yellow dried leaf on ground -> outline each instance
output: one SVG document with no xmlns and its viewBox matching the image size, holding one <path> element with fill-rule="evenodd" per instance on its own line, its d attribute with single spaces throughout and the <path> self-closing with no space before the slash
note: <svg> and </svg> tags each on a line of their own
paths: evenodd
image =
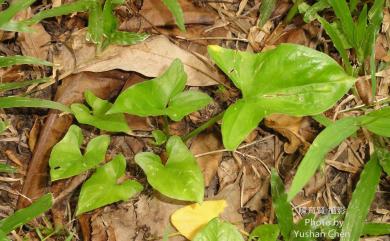
<svg viewBox="0 0 390 241">
<path fill-rule="evenodd" d="M 174 227 L 184 236 L 188 239 L 192 240 L 197 232 L 212 219 L 219 216 L 223 211 L 227 205 L 226 200 L 215 200 L 211 201 L 205 201 L 200 205 L 196 203 L 182 208 L 173 213 L 171 217 L 171 221 Z"/>
</svg>

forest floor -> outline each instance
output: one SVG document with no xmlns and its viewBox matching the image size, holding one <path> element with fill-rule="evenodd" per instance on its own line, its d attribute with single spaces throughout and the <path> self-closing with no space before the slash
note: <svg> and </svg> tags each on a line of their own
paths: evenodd
<svg viewBox="0 0 390 241">
<path fill-rule="evenodd" d="M 185 19 L 186 33 L 177 28 L 173 17 L 160 0 L 134 0 L 115 8 L 115 14 L 119 19 L 119 30 L 150 33 L 150 37 L 143 42 L 129 46 L 110 46 L 96 57 L 96 46 L 86 41 L 87 13 L 81 13 L 46 19 L 34 25 L 35 33 L 0 32 L 0 54 L 5 56 L 20 55 L 32 56 L 53 62 L 55 67 L 17 65 L 0 70 L 1 82 L 9 82 L 53 76 L 54 81 L 6 92 L 5 96 L 25 94 L 32 97 L 55 100 L 67 105 L 83 101 L 83 91 L 90 90 L 103 99 L 113 100 L 124 88 L 160 75 L 175 58 L 180 58 L 189 70 L 187 89 L 200 90 L 210 95 L 214 101 L 205 108 L 189 115 L 179 122 L 169 121 L 169 134 L 184 136 L 224 110 L 240 97 L 240 92 L 227 77 L 212 64 L 207 53 L 207 46 L 211 44 L 249 52 L 262 52 L 284 43 L 300 44 L 326 53 L 341 63 L 340 56 L 318 21 L 305 22 L 299 12 L 287 23 L 286 18 L 293 5 L 292 1 L 280 0 L 262 28 L 257 27 L 261 0 L 192 1 L 180 0 Z M 141 151 L 153 151 L 166 159 L 163 147 L 153 145 L 151 131 L 163 127 L 163 119 L 159 117 L 140 117 L 126 115 L 127 122 L 133 131 L 131 135 L 110 133 L 111 140 L 106 156 L 106 161 L 121 152 L 127 160 L 126 177 L 136 179 L 145 187 L 142 192 L 129 200 L 115 203 L 75 217 L 75 210 L 81 185 L 88 177 L 88 173 L 61 181 L 49 182 L 49 169 L 47 163 L 51 149 L 63 136 L 71 124 L 77 122 L 69 115 L 64 115 L 52 110 L 29 108 L 1 109 L 0 118 L 10 123 L 7 130 L 0 135 L 0 161 L 14 166 L 17 170 L 14 174 L 0 174 L 0 219 L 11 215 L 29 199 L 35 199 L 44 193 L 50 192 L 61 197 L 49 212 L 20 229 L 13 231 L 10 236 L 14 240 L 43 240 L 39 235 L 51 236 L 44 240 L 65 240 L 71 234 L 73 240 L 115 241 L 136 240 L 161 240 L 165 232 L 172 234 L 177 232 L 170 222 L 171 213 L 189 204 L 164 197 L 150 186 L 141 168 L 134 162 L 134 156 Z M 325 127 L 309 116 L 298 117 L 276 114 L 265 118 L 236 151 L 224 150 L 220 129 L 220 121 L 185 143 L 196 157 L 205 179 L 205 200 L 226 200 L 228 206 L 220 217 L 248 233 L 261 223 L 276 223 L 270 188 L 270 169 L 275 168 L 288 189 L 304 155 L 315 138 Z M 344 212 L 348 205 L 363 166 L 370 159 L 370 142 L 366 132 L 361 131 L 331 151 L 321 169 L 292 201 L 294 220 L 299 220 L 306 212 L 321 207 L 328 209 L 335 208 Z M 358 95 L 348 93 L 324 114 L 333 121 L 361 112 L 361 108 L 372 105 L 372 100 L 388 100 L 390 92 L 390 70 L 384 67 L 376 72 L 378 86 L 376 96 L 371 95 L 369 75 L 359 77 L 357 84 Z M 390 222 L 390 179 L 383 174 L 366 220 L 374 222 Z M 387 7 L 375 48 L 377 66 L 388 66 L 390 41 L 390 13 Z M 24 19 L 41 10 L 71 2 L 70 0 L 36 1 L 30 8 L 18 14 L 17 19 Z M 85 138 L 83 146 L 92 138 L 107 133 L 89 125 L 80 125 Z M 169 241 L 187 240 L 179 235 L 170 235 Z M 361 239 L 363 240 L 390 240 L 386 236 Z M 332 11 L 325 11 L 320 14 L 332 19 Z"/>
</svg>

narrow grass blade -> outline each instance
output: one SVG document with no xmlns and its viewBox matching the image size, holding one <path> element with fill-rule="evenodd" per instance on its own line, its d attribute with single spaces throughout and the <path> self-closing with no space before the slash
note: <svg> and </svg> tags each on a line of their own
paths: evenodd
<svg viewBox="0 0 390 241">
<path fill-rule="evenodd" d="M 0 173 L 2 172 L 9 173 L 13 173 L 15 172 L 15 168 L 11 166 L 6 164 L 0 163 Z"/>
<path fill-rule="evenodd" d="M 5 24 L 11 20 L 13 16 L 14 16 L 20 11 L 27 8 L 28 7 L 33 3 L 36 1 L 34 0 L 17 0 L 12 4 L 5 10 L 1 12 L 0 13 L 0 26 L 4 25 Z"/>
<path fill-rule="evenodd" d="M 367 35 L 366 36 L 368 15 L 367 5 L 365 5 L 362 10 L 359 16 L 358 20 L 356 24 L 355 33 L 354 31 L 355 36 L 356 50 L 359 62 L 363 63 L 365 56 L 364 40 Z"/>
<path fill-rule="evenodd" d="M 51 79 L 47 78 L 42 79 L 31 80 L 16 82 L 4 83 L 0 83 L 0 93 L 6 91 L 20 88 L 32 85 L 32 84 L 36 84 L 48 82 Z"/>
<path fill-rule="evenodd" d="M 355 11 L 357 6 L 359 2 L 359 0 L 350 0 L 349 5 L 350 11 L 353 12 Z"/>
<path fill-rule="evenodd" d="M 71 13 L 88 11 L 92 3 L 96 2 L 96 0 L 80 0 L 75 2 L 67 4 L 62 5 L 58 7 L 42 11 L 35 15 L 31 18 L 24 21 L 23 22 L 30 25 L 37 23 L 44 19 L 54 17 L 71 14 Z"/>
<path fill-rule="evenodd" d="M 90 6 L 89 12 L 88 23 L 88 31 L 87 40 L 91 41 L 96 44 L 101 45 L 103 41 L 103 26 L 104 28 L 103 19 L 103 14 L 102 7 L 99 1 Z"/>
<path fill-rule="evenodd" d="M 378 158 L 379 162 L 383 169 L 389 177 L 390 175 L 390 153 L 387 149 L 382 147 L 376 146 L 375 148 L 377 152 L 378 156 Z"/>
<path fill-rule="evenodd" d="M 258 25 L 259 29 L 260 27 L 261 29 L 271 16 L 273 11 L 274 11 L 277 1 L 278 0 L 264 0 L 261 2 L 260 11 L 259 9 L 260 15 Z"/>
<path fill-rule="evenodd" d="M 11 96 L 9 97 L 0 97 L 0 108 L 8 108 L 25 107 L 46 108 L 59 110 L 63 112 L 71 113 L 71 112 L 70 108 L 65 105 L 61 104 L 61 103 L 43 99 L 32 98 L 26 97 Z"/>
<path fill-rule="evenodd" d="M 370 161 L 366 163 L 366 164 L 360 176 L 360 178 L 352 195 L 352 198 L 348 206 L 343 227 L 341 232 L 348 235 L 341 237 L 340 241 L 358 241 L 363 231 L 364 227 L 365 220 L 372 202 L 374 198 L 377 186 L 378 186 L 382 169 L 379 164 L 378 157 L 375 152 L 371 157 Z"/>
<path fill-rule="evenodd" d="M 271 176 L 271 186 L 272 202 L 278 222 L 281 234 L 282 234 L 285 240 L 289 240 L 290 233 L 294 225 L 293 220 L 293 216 L 292 209 L 287 199 L 287 195 L 285 192 L 284 184 L 276 171 L 273 168 Z"/>
<path fill-rule="evenodd" d="M 324 162 L 326 154 L 338 145 L 347 138 L 353 134 L 359 129 L 358 120 L 353 117 L 345 118 L 335 122 L 322 131 L 316 138 L 298 167 L 296 174 L 292 182 L 290 189 L 288 193 L 288 200 L 291 201 L 296 195 L 306 184 L 315 173 L 319 166 Z"/>
<path fill-rule="evenodd" d="M 119 31 L 114 31 L 111 35 L 111 42 L 112 44 L 123 45 L 132 45 L 143 41 L 147 39 L 150 35 L 145 33 L 138 33 Z"/>
<path fill-rule="evenodd" d="M 332 7 L 336 15 L 340 20 L 342 28 L 344 33 L 347 37 L 348 41 L 350 41 L 350 44 L 354 45 L 354 24 L 349 7 L 346 0 L 328 0 L 329 3 Z"/>
<path fill-rule="evenodd" d="M 0 30 L 6 31 L 21 32 L 33 32 L 33 31 L 27 24 L 20 22 L 15 22 L 11 20 L 11 21 L 4 24 L 0 26 Z"/>
<path fill-rule="evenodd" d="M 345 48 L 344 49 L 343 41 L 340 36 L 334 28 L 334 26 L 330 24 L 324 19 L 321 17 L 317 17 L 318 20 L 324 28 L 327 34 L 328 34 L 332 41 L 335 47 L 338 51 L 342 59 L 348 74 L 352 74 L 352 68 L 351 64 L 349 60 L 348 54 Z"/>
<path fill-rule="evenodd" d="M 178 1 L 179 0 L 163 0 L 163 2 L 170 11 L 174 17 L 176 22 L 178 26 L 181 31 L 185 31 L 185 24 L 184 15 L 181 7 Z"/>
<path fill-rule="evenodd" d="M 365 235 L 374 236 L 385 235 L 389 235 L 390 233 L 390 223 L 366 223 L 364 226 L 361 236 Z"/>
<path fill-rule="evenodd" d="M 27 64 L 36 65 L 41 65 L 52 66 L 52 63 L 49 62 L 44 60 L 38 59 L 34 57 L 28 56 L 24 56 L 16 55 L 14 56 L 0 56 L 0 68 L 15 65 Z"/>
<path fill-rule="evenodd" d="M 12 215 L 0 221 L 0 231 L 1 231 L 6 234 L 10 232 L 20 226 L 30 221 L 45 212 L 51 208 L 53 202 L 53 198 L 51 193 L 48 193 L 40 198 L 28 207 L 20 210 L 16 212 Z"/>
</svg>

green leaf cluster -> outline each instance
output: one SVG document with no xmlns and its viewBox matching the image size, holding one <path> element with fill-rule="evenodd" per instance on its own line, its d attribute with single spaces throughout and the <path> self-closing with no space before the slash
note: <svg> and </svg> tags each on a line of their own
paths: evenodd
<svg viewBox="0 0 390 241">
<path fill-rule="evenodd" d="M 46 18 L 61 16 L 77 12 L 88 12 L 89 15 L 88 20 L 88 29 L 87 40 L 88 40 L 98 45 L 99 49 L 105 49 L 109 44 L 126 45 L 131 45 L 145 40 L 149 36 L 148 34 L 119 31 L 117 29 L 117 20 L 113 13 L 113 8 L 125 1 L 109 0 L 105 0 L 104 6 L 100 0 L 78 0 L 78 1 L 62 5 L 58 7 L 42 11 L 31 18 L 24 21 L 27 24 L 32 24 L 37 23 Z"/>
<path fill-rule="evenodd" d="M 172 62 L 170 67 L 159 77 L 152 80 L 145 81 L 134 85 L 128 88 L 119 95 L 111 108 L 108 112 L 109 114 L 120 113 L 126 113 L 144 117 L 151 116 L 169 116 L 172 120 L 177 121 L 181 120 L 183 117 L 204 107 L 212 100 L 208 95 L 198 91 L 183 91 L 185 87 L 187 79 L 187 76 L 184 70 L 183 64 L 178 58 Z"/>
<path fill-rule="evenodd" d="M 271 50 L 256 54 L 231 50 L 216 46 L 209 46 L 209 54 L 212 59 L 242 92 L 242 98 L 227 109 L 222 121 L 222 133 L 224 146 L 230 150 L 234 150 L 260 122 L 265 116 L 275 113 L 279 113 L 297 116 L 312 115 L 321 113 L 332 106 L 348 91 L 356 80 L 345 73 L 341 67 L 330 57 L 320 52 L 303 46 L 291 44 L 283 44 Z"/>
<path fill-rule="evenodd" d="M 78 175 L 84 173 L 93 168 L 97 168 L 95 173 L 84 183 L 81 189 L 76 214 L 78 215 L 106 205 L 122 200 L 126 200 L 143 190 L 142 185 L 135 181 L 131 180 L 127 180 L 119 184 L 118 179 L 124 175 L 126 167 L 126 161 L 123 155 L 118 155 L 111 161 L 101 166 L 97 166 L 105 159 L 105 155 L 110 141 L 110 136 L 102 135 L 92 139 L 87 146 L 84 155 L 80 152 L 80 147 L 83 141 L 83 136 L 81 130 L 78 126 L 72 125 L 62 140 L 53 147 L 49 160 L 51 180 L 54 181 Z"/>
</svg>

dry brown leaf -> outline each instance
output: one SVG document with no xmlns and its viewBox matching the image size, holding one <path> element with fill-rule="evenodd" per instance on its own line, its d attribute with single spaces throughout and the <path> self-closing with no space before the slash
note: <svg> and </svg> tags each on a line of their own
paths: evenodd
<svg viewBox="0 0 390 241">
<path fill-rule="evenodd" d="M 219 166 L 217 171 L 219 180 L 220 189 L 224 189 L 227 185 L 231 184 L 237 179 L 239 171 L 239 166 L 235 160 L 236 159 L 231 158 L 230 159 L 223 161 Z"/>
<path fill-rule="evenodd" d="M 30 27 L 34 30 L 34 32 L 28 33 L 19 33 L 18 36 L 18 40 L 20 44 L 23 55 L 36 57 L 36 58 L 44 60 L 47 60 L 49 49 L 49 44 L 51 40 L 51 36 L 47 33 L 41 24 L 36 24 Z"/>
<path fill-rule="evenodd" d="M 127 21 L 124 21 L 120 26 L 120 30 L 128 30 L 133 31 L 135 30 L 149 28 L 153 26 L 157 27 L 164 26 L 175 26 L 175 21 L 172 15 L 164 4 L 161 0 L 150 0 L 142 2 L 144 3 L 138 15 L 134 16 Z M 183 10 L 184 16 L 184 20 L 185 24 L 196 24 L 209 25 L 213 24 L 215 19 L 217 16 L 215 13 L 203 7 L 203 8 L 195 6 L 191 1 L 185 0 L 178 0 Z"/>
<path fill-rule="evenodd" d="M 303 126 L 307 125 L 308 120 L 304 118 L 300 117 L 294 117 L 282 114 L 274 114 L 265 118 L 264 124 L 268 127 L 273 129 L 278 132 L 289 140 L 289 143 L 285 143 L 284 148 L 285 152 L 289 154 L 294 153 L 302 144 L 306 150 L 309 144 L 302 135 L 300 131 Z"/>
<path fill-rule="evenodd" d="M 219 137 L 214 133 L 204 133 L 206 134 L 201 134 L 196 137 L 193 141 L 190 148 L 191 152 L 195 155 L 204 153 L 221 149 L 222 147 Z M 201 156 L 196 159 L 202 171 L 205 181 L 205 185 L 206 187 L 210 185 L 210 183 L 215 176 L 220 162 L 222 158 L 222 151 L 217 153 L 208 155 Z"/>
<path fill-rule="evenodd" d="M 243 229 L 243 218 L 240 212 L 239 213 L 241 206 L 241 195 L 240 180 L 242 175 L 239 175 L 235 182 L 226 186 L 226 187 L 219 191 L 219 193 L 212 199 L 217 200 L 224 200 L 227 202 L 227 206 L 221 216 L 222 219 L 234 224 L 240 228 Z"/>
<path fill-rule="evenodd" d="M 134 71 L 148 77 L 156 77 L 162 74 L 168 67 L 174 59 L 179 58 L 183 62 L 185 70 L 188 76 L 187 85 L 194 86 L 207 86 L 216 84 L 220 81 L 217 71 L 190 53 L 184 50 L 172 43 L 164 36 L 160 35 L 152 37 L 141 43 L 130 46 L 121 46 L 111 45 L 99 55 L 95 56 L 96 49 L 94 45 L 87 43 L 85 39 L 85 30 L 75 33 L 68 44 L 69 48 L 64 46 L 60 49 L 59 54 L 54 57 L 54 63 L 59 64 L 60 78 L 61 79 L 73 73 L 88 71 L 93 72 L 101 72 L 116 69 L 121 69 L 127 71 Z"/>
<path fill-rule="evenodd" d="M 39 24 L 32 25 L 33 32 L 22 32 L 18 34 L 18 41 L 20 45 L 23 55 L 36 57 L 37 59 L 47 60 L 49 49 L 49 44 L 51 40 L 51 36 L 47 33 L 42 24 L 38 23 Z M 24 11 L 20 12 L 17 17 L 20 20 L 30 18 L 32 15 L 30 7 Z"/>
<path fill-rule="evenodd" d="M 40 124 L 40 119 L 37 117 L 36 117 L 33 125 L 29 134 L 28 143 L 31 152 L 33 152 L 34 151 L 37 140 L 40 130 L 41 125 Z"/>
</svg>

